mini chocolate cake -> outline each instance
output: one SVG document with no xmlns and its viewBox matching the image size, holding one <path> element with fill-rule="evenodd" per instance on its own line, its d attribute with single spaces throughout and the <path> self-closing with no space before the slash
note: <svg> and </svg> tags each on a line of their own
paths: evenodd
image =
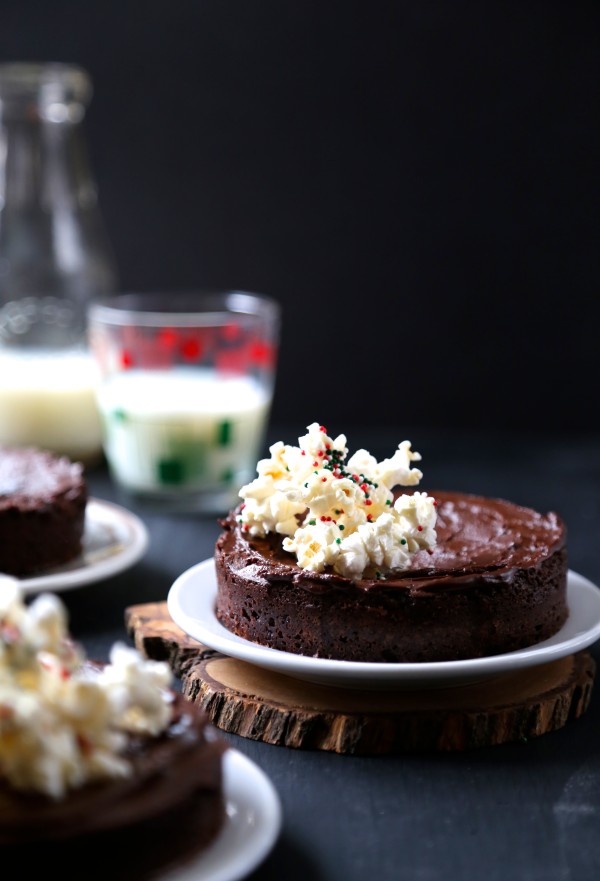
<svg viewBox="0 0 600 881">
<path fill-rule="evenodd" d="M 67 610 L 56 595 L 44 592 L 26 604 L 18 582 L 12 578 L 0 593 L 0 847 L 4 871 L 27 878 L 46 876 L 126 881 L 147 881 L 194 860 L 218 834 L 225 820 L 223 757 L 227 747 L 210 723 L 207 712 L 175 690 L 172 671 L 165 661 L 149 661 L 137 650 L 117 641 L 110 650 L 108 663 L 91 662 L 69 632 Z"/>
<path fill-rule="evenodd" d="M 0 447 L 0 571 L 15 576 L 28 576 L 69 562 L 81 554 L 87 499 L 87 488 L 82 464 L 43 450 L 32 448 L 18 448 Z"/>
<path fill-rule="evenodd" d="M 222 762 L 226 744 L 218 739 L 203 710 L 175 692 L 171 725 L 159 737 L 137 736 L 131 738 L 125 756 L 134 769 L 132 775 L 87 784 L 58 800 L 42 794 L 18 791 L 0 781 L 0 844 L 5 869 L 18 869 L 21 876 L 33 877 L 33 872 L 54 869 L 63 877 L 111 878 L 120 881 L 140 881 L 156 877 L 197 857 L 215 838 L 223 826 L 225 815 Z"/>
<path fill-rule="evenodd" d="M 533 645 L 554 635 L 566 621 L 567 554 L 565 525 L 553 511 L 546 514 L 502 500 L 451 492 L 430 492 L 437 501 L 436 545 L 415 553 L 406 569 L 383 575 L 369 568 L 355 581 L 329 569 L 317 573 L 301 568 L 292 554 L 282 549 L 282 536 L 272 531 L 264 537 L 249 535 L 240 523 L 239 509 L 220 522 L 224 530 L 216 542 L 217 618 L 228 630 L 251 641 L 283 651 L 315 657 L 368 662 L 434 662 L 491 656 Z"/>
</svg>

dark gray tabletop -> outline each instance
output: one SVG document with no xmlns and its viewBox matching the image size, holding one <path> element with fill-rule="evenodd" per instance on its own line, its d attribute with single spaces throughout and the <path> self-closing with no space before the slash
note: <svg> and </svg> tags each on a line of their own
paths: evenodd
<svg viewBox="0 0 600 881">
<path fill-rule="evenodd" d="M 600 875 L 600 694 L 593 693 L 588 712 L 559 731 L 529 741 L 466 752 L 365 758 L 277 747 L 231 735 L 222 736 L 265 771 L 279 792 L 283 809 L 283 827 L 278 843 L 251 879 L 359 881 L 372 877 L 382 881 L 471 881 L 479 878 L 488 881 L 597 881 Z M 412 430 L 407 436 L 422 454 L 423 490 L 453 489 L 503 497 L 543 510 L 556 510 L 566 520 L 569 532 L 570 568 L 600 585 L 600 436 L 550 437 L 473 434 L 461 437 Z M 117 490 L 102 465 L 88 473 L 91 496 L 120 503 L 143 518 L 151 539 L 146 556 L 129 570 L 104 581 L 61 594 L 69 611 L 72 632 L 84 645 L 89 656 L 104 660 L 114 640 L 125 639 L 124 608 L 133 604 L 164 600 L 177 575 L 212 554 L 219 527 L 216 518 L 189 514 L 166 514 L 135 503 Z M 389 456 L 402 437 L 392 437 L 389 430 L 359 429 L 346 432 L 351 451 L 363 445 L 379 458 Z M 295 444 L 298 432 L 272 430 L 272 438 Z M 590 652 L 600 662 L 598 643 Z"/>
</svg>

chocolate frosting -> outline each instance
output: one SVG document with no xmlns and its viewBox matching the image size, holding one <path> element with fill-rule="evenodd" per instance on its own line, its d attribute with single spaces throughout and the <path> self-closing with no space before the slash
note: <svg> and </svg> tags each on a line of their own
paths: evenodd
<svg viewBox="0 0 600 881">
<path fill-rule="evenodd" d="M 173 693 L 173 711 L 171 725 L 158 737 L 131 737 L 125 755 L 134 768 L 130 776 L 89 784 L 73 790 L 63 799 L 54 800 L 42 794 L 16 791 L 0 780 L 0 845 L 5 846 L 30 841 L 71 839 L 87 834 L 117 828 L 124 828 L 165 814 L 200 790 L 220 794 L 222 777 L 221 757 L 227 745 L 216 737 L 205 712 L 178 693 Z"/>
<path fill-rule="evenodd" d="M 464 587 L 474 575 L 479 584 L 482 580 L 501 581 L 510 580 L 515 570 L 539 567 L 553 552 L 566 547 L 566 526 L 555 512 L 541 513 L 505 500 L 445 491 L 428 491 L 438 500 L 436 530 L 438 540 L 434 549 L 420 551 L 414 556 L 408 569 L 384 574 L 385 578 L 375 578 L 375 572 L 366 571 L 363 578 L 353 582 L 331 571 L 319 573 L 307 572 L 299 567 L 294 556 L 281 548 L 282 536 L 271 534 L 264 538 L 249 537 L 243 534 L 234 511 L 221 524 L 225 530 L 219 541 L 219 550 L 227 557 L 229 566 L 234 570 L 243 570 L 246 578 L 271 582 L 289 582 L 311 591 L 356 587 L 366 591 L 397 588 L 418 592 Z"/>
<path fill-rule="evenodd" d="M 85 490 L 83 464 L 53 454 L 48 451 L 31 448 L 22 448 L 0 447 L 0 509 L 17 508 L 24 511 L 32 509 L 38 509 L 46 503 L 58 500 L 61 496 L 77 498 Z"/>
</svg>

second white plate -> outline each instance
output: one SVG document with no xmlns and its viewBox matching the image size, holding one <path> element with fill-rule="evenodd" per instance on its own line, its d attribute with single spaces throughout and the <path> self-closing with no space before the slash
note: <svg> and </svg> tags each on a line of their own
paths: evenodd
<svg viewBox="0 0 600 881">
<path fill-rule="evenodd" d="M 570 570 L 568 576 L 567 599 L 570 614 L 564 626 L 551 638 L 530 647 L 513 652 L 489 657 L 456 661 L 425 663 L 372 663 L 332 660 L 294 654 L 264 647 L 236 636 L 221 625 L 215 616 L 216 584 L 214 560 L 210 558 L 192 567 L 180 575 L 172 585 L 167 598 L 168 611 L 174 622 L 186 633 L 206 646 L 230 656 L 297 679 L 335 687 L 391 689 L 444 687 L 462 685 L 483 680 L 518 669 L 543 664 L 586 648 L 600 638 L 600 591 L 592 582 Z"/>
<path fill-rule="evenodd" d="M 224 827 L 215 841 L 186 867 L 181 867 L 163 877 L 158 881 L 236 881 L 245 877 L 264 861 L 276 842 L 280 832 L 282 821 L 282 810 L 279 796 L 272 783 L 262 769 L 240 752 L 231 748 L 226 751 L 224 758 L 224 788 L 227 815 Z"/>
</svg>

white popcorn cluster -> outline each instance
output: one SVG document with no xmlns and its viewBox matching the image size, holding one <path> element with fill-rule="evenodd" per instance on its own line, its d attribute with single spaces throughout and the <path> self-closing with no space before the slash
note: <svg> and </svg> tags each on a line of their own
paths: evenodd
<svg viewBox="0 0 600 881">
<path fill-rule="evenodd" d="M 273 532 L 283 535 L 283 549 L 295 555 L 301 568 L 320 573 L 326 566 L 351 579 L 358 579 L 370 565 L 382 576 L 388 571 L 406 569 L 417 550 L 432 548 L 436 542 L 436 501 L 424 492 L 400 495 L 394 502 L 393 487 L 418 485 L 423 473 L 410 464 L 421 459 L 420 454 L 411 450 L 410 441 L 402 441 L 392 457 L 379 462 L 365 450 L 359 450 L 346 462 L 348 452 L 345 434 L 332 439 L 323 426 L 313 422 L 297 447 L 277 442 L 270 447 L 271 458 L 258 461 L 256 478 L 240 489 L 239 495 L 244 501 L 238 518 L 248 535 L 263 536 Z"/>
<path fill-rule="evenodd" d="M 137 650 L 120 643 L 113 645 L 109 664 L 97 671 L 83 665 L 85 653 L 68 635 L 66 609 L 54 594 L 41 594 L 26 607 L 17 581 L 0 581 L 0 777 L 17 789 L 38 791 L 56 799 L 62 798 L 69 790 L 103 778 L 127 776 L 132 768 L 122 755 L 129 733 L 156 735 L 166 728 L 171 718 L 172 674 L 166 663 L 145 660 Z"/>
</svg>

